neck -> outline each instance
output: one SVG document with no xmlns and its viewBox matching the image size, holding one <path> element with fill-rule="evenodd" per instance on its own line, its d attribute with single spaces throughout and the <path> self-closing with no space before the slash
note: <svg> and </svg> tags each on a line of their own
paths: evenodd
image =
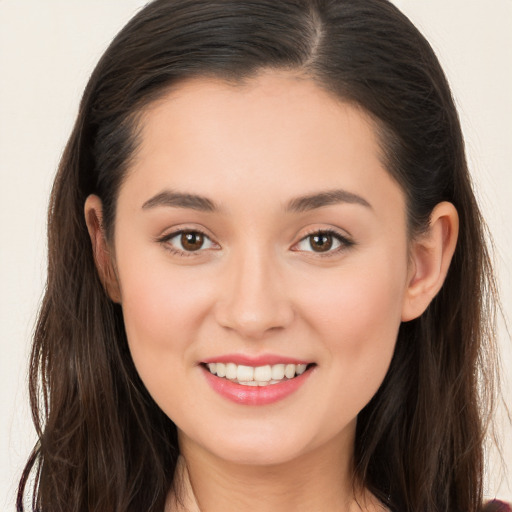
<svg viewBox="0 0 512 512">
<path fill-rule="evenodd" d="M 177 473 L 177 492 L 183 501 L 181 506 L 170 496 L 168 512 L 238 512 L 242 510 L 249 512 L 266 512 L 270 510 L 301 512 L 319 511 L 330 512 L 374 511 L 381 510 L 374 498 L 353 484 L 352 452 L 353 438 L 322 446 L 291 461 L 278 464 L 256 465 L 241 464 L 220 459 L 212 454 L 203 450 L 188 439 L 182 443 L 182 455 Z"/>
</svg>

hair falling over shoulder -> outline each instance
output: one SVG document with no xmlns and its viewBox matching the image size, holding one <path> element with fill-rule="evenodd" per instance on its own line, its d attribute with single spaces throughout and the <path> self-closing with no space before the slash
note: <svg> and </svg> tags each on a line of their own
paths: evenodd
<svg viewBox="0 0 512 512">
<path fill-rule="evenodd" d="M 445 284 L 422 317 L 401 325 L 393 360 L 381 388 L 358 417 L 355 451 L 356 480 L 395 512 L 477 512 L 482 506 L 484 457 L 483 444 L 497 386 L 495 327 L 497 296 L 484 223 L 473 194 L 458 117 L 445 76 L 429 44 L 405 16 L 386 0 L 154 0 L 139 12 L 116 37 L 96 67 L 85 90 L 76 122 L 59 167 L 50 199 L 48 226 L 48 283 L 34 335 L 30 369 L 30 393 L 33 417 L 39 440 L 28 461 L 19 486 L 17 509 L 44 512 L 162 512 L 175 472 L 179 451 L 175 424 L 158 408 L 138 376 L 129 352 L 120 305 L 111 301 L 98 277 L 83 212 L 86 196 L 97 193 L 104 205 L 103 225 L 108 238 L 114 230 L 116 199 L 124 175 L 137 148 L 137 120 L 144 108 L 181 81 L 196 76 L 213 76 L 241 82 L 264 68 L 300 70 L 335 96 L 361 107 L 376 120 L 388 171 L 406 192 L 410 237 L 425 229 L 434 206 L 443 200 L 455 204 L 460 218 L 459 241 Z"/>
</svg>

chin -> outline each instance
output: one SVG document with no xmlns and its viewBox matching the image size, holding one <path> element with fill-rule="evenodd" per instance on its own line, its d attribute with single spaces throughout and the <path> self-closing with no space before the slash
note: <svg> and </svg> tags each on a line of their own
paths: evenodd
<svg viewBox="0 0 512 512">
<path fill-rule="evenodd" d="M 302 450 L 292 449 L 284 449 L 276 450 L 260 446 L 253 446 L 249 447 L 230 448 L 222 451 L 216 450 L 215 456 L 233 464 L 248 466 L 276 466 L 288 463 L 298 458 L 302 454 Z"/>
<path fill-rule="evenodd" d="M 221 429 L 218 433 L 211 431 L 206 439 L 201 436 L 193 441 L 216 458 L 234 464 L 250 466 L 275 466 L 285 464 L 296 460 L 321 447 L 327 440 L 318 439 L 315 433 L 299 428 L 297 432 L 292 428 L 287 429 L 279 428 L 274 429 L 267 425 L 250 428 L 239 425 L 232 429 Z"/>
</svg>

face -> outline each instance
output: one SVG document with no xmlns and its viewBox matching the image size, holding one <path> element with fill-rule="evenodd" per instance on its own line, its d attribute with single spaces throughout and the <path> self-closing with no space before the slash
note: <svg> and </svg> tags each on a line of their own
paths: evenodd
<svg viewBox="0 0 512 512">
<path fill-rule="evenodd" d="M 373 123 L 361 110 L 336 100 L 310 80 L 269 71 L 238 87 L 211 79 L 198 79 L 185 83 L 149 108 L 143 115 L 140 147 L 119 193 L 113 242 L 116 273 L 130 350 L 138 372 L 153 398 L 179 429 L 181 440 L 226 460 L 258 464 L 286 462 L 331 444 L 333 448 L 353 438 L 357 415 L 376 392 L 385 375 L 393 353 L 409 277 L 404 194 L 383 166 Z"/>
</svg>

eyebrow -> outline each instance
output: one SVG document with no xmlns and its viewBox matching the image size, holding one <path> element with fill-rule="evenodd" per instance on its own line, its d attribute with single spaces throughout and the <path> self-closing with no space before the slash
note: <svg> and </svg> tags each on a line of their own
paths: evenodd
<svg viewBox="0 0 512 512">
<path fill-rule="evenodd" d="M 341 189 L 337 189 L 316 193 L 295 198 L 288 202 L 285 210 L 291 212 L 299 213 L 331 205 L 343 203 L 358 204 L 371 209 L 370 203 L 360 196 L 351 192 Z M 171 207 L 184 208 L 207 212 L 214 212 L 220 209 L 212 200 L 206 197 L 194 194 L 166 190 L 157 194 L 145 202 L 142 206 L 143 210 L 159 207 Z"/>
<path fill-rule="evenodd" d="M 212 212 L 219 209 L 213 201 L 203 196 L 193 194 L 176 192 L 174 191 L 166 190 L 159 193 L 148 200 L 142 205 L 142 209 L 149 209 L 161 206 L 166 207 L 173 207 L 184 208 L 208 212 Z"/>
<path fill-rule="evenodd" d="M 291 200 L 286 207 L 287 212 L 288 211 L 299 213 L 327 206 L 341 203 L 358 204 L 368 208 L 372 209 L 370 203 L 360 196 L 351 192 L 341 189 L 336 189 L 312 194 L 299 197 Z"/>
</svg>

